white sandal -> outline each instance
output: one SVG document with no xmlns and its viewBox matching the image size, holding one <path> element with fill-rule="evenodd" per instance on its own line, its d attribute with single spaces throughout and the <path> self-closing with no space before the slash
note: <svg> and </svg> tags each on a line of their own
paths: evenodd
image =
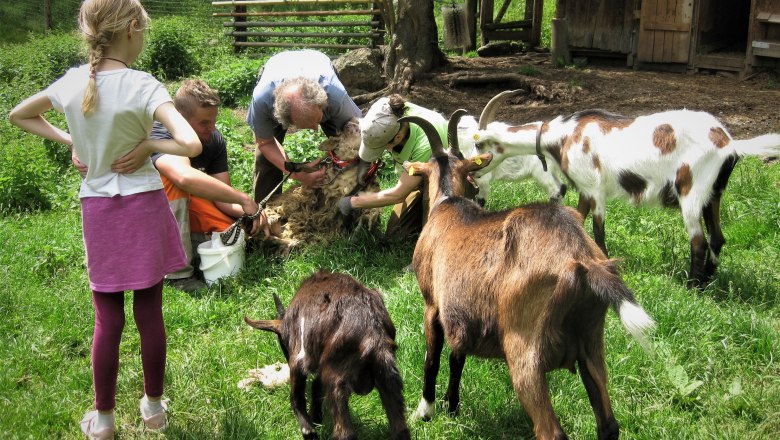
<svg viewBox="0 0 780 440">
<path fill-rule="evenodd" d="M 145 402 L 149 400 L 144 396 L 140 402 L 140 410 L 143 421 L 148 430 L 164 430 L 167 426 L 167 420 L 168 400 L 161 400 L 161 409 L 153 414 L 148 414 L 145 407 L 146 407 Z"/>
<path fill-rule="evenodd" d="M 106 440 L 113 439 L 115 432 L 115 426 L 106 427 L 98 431 L 93 430 L 97 418 L 99 414 L 97 410 L 86 412 L 84 417 L 80 422 L 81 431 L 90 439 L 101 440 Z"/>
</svg>

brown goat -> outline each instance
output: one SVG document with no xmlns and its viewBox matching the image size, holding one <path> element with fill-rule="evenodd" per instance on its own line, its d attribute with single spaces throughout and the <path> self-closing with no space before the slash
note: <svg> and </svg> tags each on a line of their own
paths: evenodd
<svg viewBox="0 0 780 440">
<path fill-rule="evenodd" d="M 451 347 L 449 385 L 445 396 L 452 414 L 458 410 L 460 380 L 467 355 L 502 358 L 507 362 L 515 391 L 533 423 L 536 436 L 540 440 L 566 438 L 552 409 L 545 372 L 565 367 L 574 373 L 576 364 L 595 414 L 599 439 L 617 439 L 619 428 L 612 411 L 606 385 L 607 379 L 603 339 L 606 311 L 612 305 L 629 332 L 644 345 L 644 334 L 654 323 L 635 300 L 632 292 L 625 286 L 614 265 L 583 229 L 581 218 L 575 210 L 555 204 L 533 204 L 503 212 L 489 212 L 462 196 L 467 174 L 488 165 L 492 158 L 490 153 L 461 160 L 452 154 L 459 152 L 454 129 L 463 110 L 457 110 L 450 121 L 450 154 L 445 153 L 430 123 L 417 117 L 402 118 L 423 127 L 432 145 L 433 156 L 428 163 L 404 163 L 407 172 L 426 178 L 430 196 L 430 216 L 414 248 L 413 265 L 425 303 L 424 320 L 426 347 L 423 394 L 415 415 L 429 420 L 433 413 L 436 381 L 444 338 Z"/>
<path fill-rule="evenodd" d="M 390 423 L 390 438 L 401 440 L 411 438 L 404 416 L 405 407 L 402 392 L 402 380 L 396 365 L 395 328 L 378 291 L 369 289 L 348 275 L 319 271 L 301 283 L 286 312 L 278 297 L 274 294 L 277 311 L 277 320 L 245 320 L 250 326 L 276 333 L 290 370 L 290 400 L 293 411 L 298 420 L 304 440 L 318 438 L 313 424 L 322 422 L 322 401 L 326 399 L 334 423 L 332 439 L 357 439 L 349 414 L 348 399 L 352 392 L 363 395 L 377 388 Z M 316 374 L 312 387 L 311 415 L 307 414 L 305 393 L 306 379 L 309 374 Z"/>
</svg>

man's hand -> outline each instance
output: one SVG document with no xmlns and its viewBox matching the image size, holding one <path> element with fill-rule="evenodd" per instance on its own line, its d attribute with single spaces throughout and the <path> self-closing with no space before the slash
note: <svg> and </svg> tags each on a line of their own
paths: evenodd
<svg viewBox="0 0 780 440">
<path fill-rule="evenodd" d="M 111 171 L 122 174 L 130 174 L 136 171 L 146 163 L 152 152 L 146 147 L 146 142 L 142 140 L 135 148 L 125 155 L 114 161 L 111 166 Z"/>
<path fill-rule="evenodd" d="M 366 175 L 371 167 L 371 163 L 363 160 L 359 158 L 357 166 L 357 183 L 362 187 L 366 186 Z"/>
<path fill-rule="evenodd" d="M 294 173 L 291 177 L 300 182 L 304 186 L 312 188 L 319 188 L 324 182 L 326 177 L 325 174 L 327 170 L 325 167 L 320 167 L 317 171 L 309 172 L 300 172 Z M 304 165 L 308 168 L 317 168 L 319 165 L 322 159 L 317 160 Z"/>
<path fill-rule="evenodd" d="M 267 217 L 263 210 L 258 217 L 253 220 L 252 229 L 249 236 L 254 236 L 258 231 L 262 230 L 264 237 L 266 238 L 270 237 L 270 229 Z"/>
<path fill-rule="evenodd" d="M 71 148 L 71 159 L 73 164 L 80 174 L 83 180 L 87 173 L 88 169 L 87 165 L 81 162 L 78 157 L 75 149 L 71 143 L 70 150 Z"/>
<path fill-rule="evenodd" d="M 351 203 L 352 196 L 347 196 L 349 197 L 344 197 L 339 200 L 338 205 L 339 210 L 343 216 L 350 216 L 354 209 Z"/>
<path fill-rule="evenodd" d="M 265 212 L 260 210 L 258 204 L 252 198 L 247 196 L 248 201 L 241 205 L 245 214 L 249 216 L 258 215 L 252 221 L 252 226 L 248 236 L 254 236 L 258 231 L 262 230 L 265 237 L 268 238 L 270 235 L 270 230 L 267 218 Z"/>
</svg>

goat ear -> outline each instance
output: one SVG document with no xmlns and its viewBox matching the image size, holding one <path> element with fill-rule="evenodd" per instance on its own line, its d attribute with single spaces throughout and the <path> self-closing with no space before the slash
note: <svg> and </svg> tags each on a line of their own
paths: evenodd
<svg viewBox="0 0 780 440">
<path fill-rule="evenodd" d="M 466 164 L 466 168 L 467 172 L 472 172 L 483 168 L 487 166 L 491 162 L 493 157 L 492 153 L 485 153 L 470 158 L 465 160 Z"/>
<path fill-rule="evenodd" d="M 270 331 L 280 335 L 281 329 L 281 325 L 282 321 L 278 320 L 253 320 L 245 316 L 244 319 L 247 324 L 254 328 L 262 330 Z"/>
<path fill-rule="evenodd" d="M 413 162 L 405 161 L 402 165 L 403 169 L 411 176 L 417 176 L 421 177 L 427 175 L 427 168 L 428 164 L 419 162 Z"/>
<path fill-rule="evenodd" d="M 273 297 L 277 313 L 276 320 L 280 320 L 284 319 L 286 312 L 284 307 L 281 301 L 276 293 L 273 293 Z"/>
</svg>

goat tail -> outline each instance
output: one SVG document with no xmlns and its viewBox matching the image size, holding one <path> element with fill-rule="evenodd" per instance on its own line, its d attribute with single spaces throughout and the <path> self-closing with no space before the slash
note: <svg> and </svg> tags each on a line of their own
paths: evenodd
<svg viewBox="0 0 780 440">
<path fill-rule="evenodd" d="M 613 307 L 620 319 L 622 324 L 635 340 L 647 351 L 650 347 L 647 335 L 655 327 L 655 323 L 636 300 L 633 293 L 626 285 L 616 270 L 614 260 L 603 263 L 593 264 L 586 268 L 585 280 L 589 288 L 599 297 Z"/>
<path fill-rule="evenodd" d="M 776 133 L 770 133 L 749 139 L 741 140 L 733 140 L 729 145 L 738 156 L 776 156 L 780 155 L 780 134 Z"/>
</svg>

